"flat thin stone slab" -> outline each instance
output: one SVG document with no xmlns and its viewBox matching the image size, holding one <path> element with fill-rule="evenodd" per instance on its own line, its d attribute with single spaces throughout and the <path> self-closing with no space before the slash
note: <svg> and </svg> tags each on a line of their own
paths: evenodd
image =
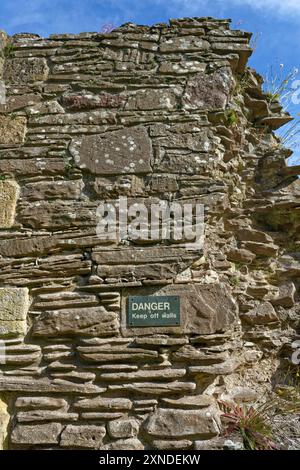
<svg viewBox="0 0 300 470">
<path fill-rule="evenodd" d="M 10 377 L 4 376 L 6 377 L 0 377 L 0 391 L 16 392 L 26 392 L 31 393 L 36 392 L 41 393 L 69 393 L 92 394 L 97 394 L 104 393 L 108 388 L 101 387 L 91 384 L 78 384 L 69 382 L 59 383 L 55 383 L 49 380 L 45 380 L 29 378 Z"/>
<path fill-rule="evenodd" d="M 100 307 L 83 308 L 79 309 L 47 311 L 38 318 L 34 324 L 33 329 L 33 335 L 41 337 L 66 336 L 74 336 L 78 335 L 87 336 L 105 336 L 117 333 L 119 324 L 117 315 L 115 313 L 106 311 L 105 307 L 99 306 Z"/>
<path fill-rule="evenodd" d="M 213 397 L 206 395 L 192 395 L 184 397 L 175 399 L 171 398 L 162 398 L 162 403 L 173 408 L 187 409 L 191 409 L 206 408 L 212 405 L 215 401 Z"/>
</svg>

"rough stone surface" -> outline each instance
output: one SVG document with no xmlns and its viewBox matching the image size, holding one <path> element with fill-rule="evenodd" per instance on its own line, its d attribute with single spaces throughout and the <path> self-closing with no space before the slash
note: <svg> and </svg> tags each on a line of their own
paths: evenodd
<svg viewBox="0 0 300 470">
<path fill-rule="evenodd" d="M 56 311 L 51 311 L 43 313 L 39 319 L 35 322 L 33 332 L 34 336 L 44 336 L 48 337 L 61 335 L 66 336 L 82 335 L 83 336 L 105 336 L 118 332 L 118 322 L 116 314 L 113 312 L 107 312 L 104 307 L 96 307 L 92 309 L 80 309 Z"/>
<path fill-rule="evenodd" d="M 48 75 L 48 68 L 47 64 L 46 59 L 42 58 L 32 57 L 22 58 L 8 58 L 5 63 L 4 74 L 4 80 L 9 83 L 16 84 L 24 84 L 33 82 L 46 80 Z"/>
<path fill-rule="evenodd" d="M 61 425 L 58 423 L 50 423 L 48 424 L 22 425 L 17 425 L 14 429 L 12 433 L 11 438 L 12 443 L 19 445 L 51 444 L 57 444 L 59 439 L 59 435 L 61 431 Z"/>
<path fill-rule="evenodd" d="M 186 109 L 202 109 L 211 110 L 225 107 L 228 102 L 230 92 L 233 85 L 233 80 L 231 70 L 224 68 L 209 74 L 205 73 L 200 73 L 194 78 L 188 81 L 184 96 L 183 97 L 183 102 Z"/>
<path fill-rule="evenodd" d="M 148 420 L 145 425 L 145 431 L 151 435 L 155 436 L 180 438 L 199 435 L 205 438 L 210 438 L 216 436 L 219 432 L 219 428 L 215 417 L 214 417 L 210 408 L 206 408 L 204 411 L 194 410 L 162 409 L 157 410 Z"/>
<path fill-rule="evenodd" d="M 20 288 L 2 287 L 0 290 L 0 337 L 21 334 L 25 335 L 27 328 L 27 314 L 29 307 L 29 303 L 28 288 Z"/>
<path fill-rule="evenodd" d="M 23 143 L 25 138 L 26 130 L 26 118 L 19 116 L 14 117 L 12 116 L 8 116 L 0 115 L 0 146 L 7 145 L 17 145 Z"/>
<path fill-rule="evenodd" d="M 74 449 L 78 448 L 89 449 L 98 449 L 101 447 L 103 439 L 106 433 L 105 426 L 91 425 L 84 425 L 80 426 L 76 425 L 68 425 L 63 431 L 61 435 L 60 445 L 65 448 L 69 448 Z"/>
<path fill-rule="evenodd" d="M 182 18 L 147 27 L 128 23 L 107 33 L 55 34 L 46 39 L 28 32 L 9 36 L 0 31 L 0 397 L 0 439 L 8 449 L 179 450 L 241 448 L 241 436 L 224 436 L 220 420 L 220 400 L 248 405 L 296 390 L 286 383 L 299 336 L 300 216 L 300 166 L 286 166 L 291 153 L 273 132 L 292 118 L 262 88 L 262 78 L 246 64 L 251 52 L 249 32 L 230 29 L 230 21 L 207 18 Z M 185 205 L 202 204 L 204 221 L 198 246 L 186 235 L 165 237 L 161 230 L 149 237 L 151 205 L 164 201 Z M 136 295 L 154 296 L 180 296 L 180 325 L 128 328 L 127 297 Z M 141 236 L 136 238 L 133 230 L 114 233 L 110 226 L 106 238 L 99 233 L 99 208 L 118 208 L 119 196 L 127 197 L 128 221 Z M 283 418 L 273 438 L 281 446 L 299 448 L 295 413 Z M 180 226 L 183 212 L 166 214 L 165 226 Z M 138 216 L 149 210 L 143 221 Z"/>
<path fill-rule="evenodd" d="M 15 215 L 16 205 L 19 194 L 19 188 L 18 184 L 14 181 L 8 180 L 0 181 L 0 229 L 12 227 L 14 223 L 15 219 Z"/>
<path fill-rule="evenodd" d="M 138 174 L 149 173 L 151 170 L 150 162 L 151 158 L 151 143 L 147 131 L 144 127 L 137 127 L 128 129 L 109 132 L 104 135 L 88 136 L 84 136 L 80 146 L 73 144 L 70 149 L 74 157 L 80 168 L 86 169 L 95 174 L 112 175 L 126 173 L 134 173 Z"/>
<path fill-rule="evenodd" d="M 121 398 L 112 398 L 98 397 L 100 398 L 86 399 L 82 399 L 75 403 L 74 407 L 79 410 L 83 411 L 84 410 L 130 410 L 132 407 L 132 403 L 129 399 Z"/>
<path fill-rule="evenodd" d="M 136 437 L 139 431 L 139 423 L 137 420 L 129 418 L 125 418 L 123 419 L 112 421 L 110 421 L 108 425 L 108 432 L 112 438 L 131 438 Z"/>
<path fill-rule="evenodd" d="M 272 322 L 277 322 L 278 321 L 278 317 L 275 310 L 270 302 L 267 302 L 260 304 L 255 308 L 251 310 L 250 310 L 246 313 L 242 314 L 242 317 L 245 321 L 246 322 L 250 324 L 264 324 Z"/>
</svg>

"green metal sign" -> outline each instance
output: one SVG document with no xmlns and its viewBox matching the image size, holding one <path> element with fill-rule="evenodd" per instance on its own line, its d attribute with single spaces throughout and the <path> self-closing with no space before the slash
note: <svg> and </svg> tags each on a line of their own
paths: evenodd
<svg viewBox="0 0 300 470">
<path fill-rule="evenodd" d="M 127 318 L 129 327 L 170 326 L 180 326 L 180 296 L 128 296 L 128 311 L 127 309 L 128 316 Z"/>
</svg>

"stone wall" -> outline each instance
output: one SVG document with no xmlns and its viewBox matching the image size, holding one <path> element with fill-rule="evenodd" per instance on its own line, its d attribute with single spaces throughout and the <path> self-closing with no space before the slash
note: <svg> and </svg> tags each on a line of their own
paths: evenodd
<svg viewBox="0 0 300 470">
<path fill-rule="evenodd" d="M 287 168 L 288 150 L 284 150 L 272 131 L 291 120 L 278 103 L 270 101 L 262 91 L 260 75 L 245 66 L 252 51 L 249 46 L 250 34 L 229 29 L 229 21 L 195 17 L 149 27 L 126 24 L 108 34 L 91 33 L 53 35 L 46 39 L 34 34 L 0 35 L 0 114 L 0 336 L 2 347 L 0 385 L 0 443 L 6 436 L 9 449 L 49 448 L 120 449 L 192 449 L 212 446 L 222 429 L 217 399 L 251 402 L 270 388 L 277 373 L 289 363 L 292 343 L 299 327 L 299 204 L 300 198 L 299 167 Z M 149 203 L 159 199 L 184 202 L 195 201 L 205 205 L 205 241 L 203 250 L 189 251 L 177 243 L 124 240 L 107 245 L 96 234 L 96 210 L 99 202 L 113 200 L 122 194 L 132 201 Z M 126 324 L 126 298 L 133 295 L 181 295 L 182 322 L 180 326 L 129 329 Z"/>
</svg>

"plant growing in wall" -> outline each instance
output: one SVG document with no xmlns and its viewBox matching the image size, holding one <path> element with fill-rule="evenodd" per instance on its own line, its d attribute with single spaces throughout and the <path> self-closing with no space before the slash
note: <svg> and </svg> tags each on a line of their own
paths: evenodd
<svg viewBox="0 0 300 470">
<path fill-rule="evenodd" d="M 272 429 L 267 419 L 267 415 L 269 411 L 269 406 L 264 404 L 256 408 L 253 406 L 236 404 L 232 405 L 221 401 L 219 403 L 223 412 L 222 417 L 225 422 L 225 435 L 227 436 L 235 432 L 239 432 L 243 439 L 244 445 L 247 450 L 275 450 L 277 447 L 273 440 Z"/>
</svg>

